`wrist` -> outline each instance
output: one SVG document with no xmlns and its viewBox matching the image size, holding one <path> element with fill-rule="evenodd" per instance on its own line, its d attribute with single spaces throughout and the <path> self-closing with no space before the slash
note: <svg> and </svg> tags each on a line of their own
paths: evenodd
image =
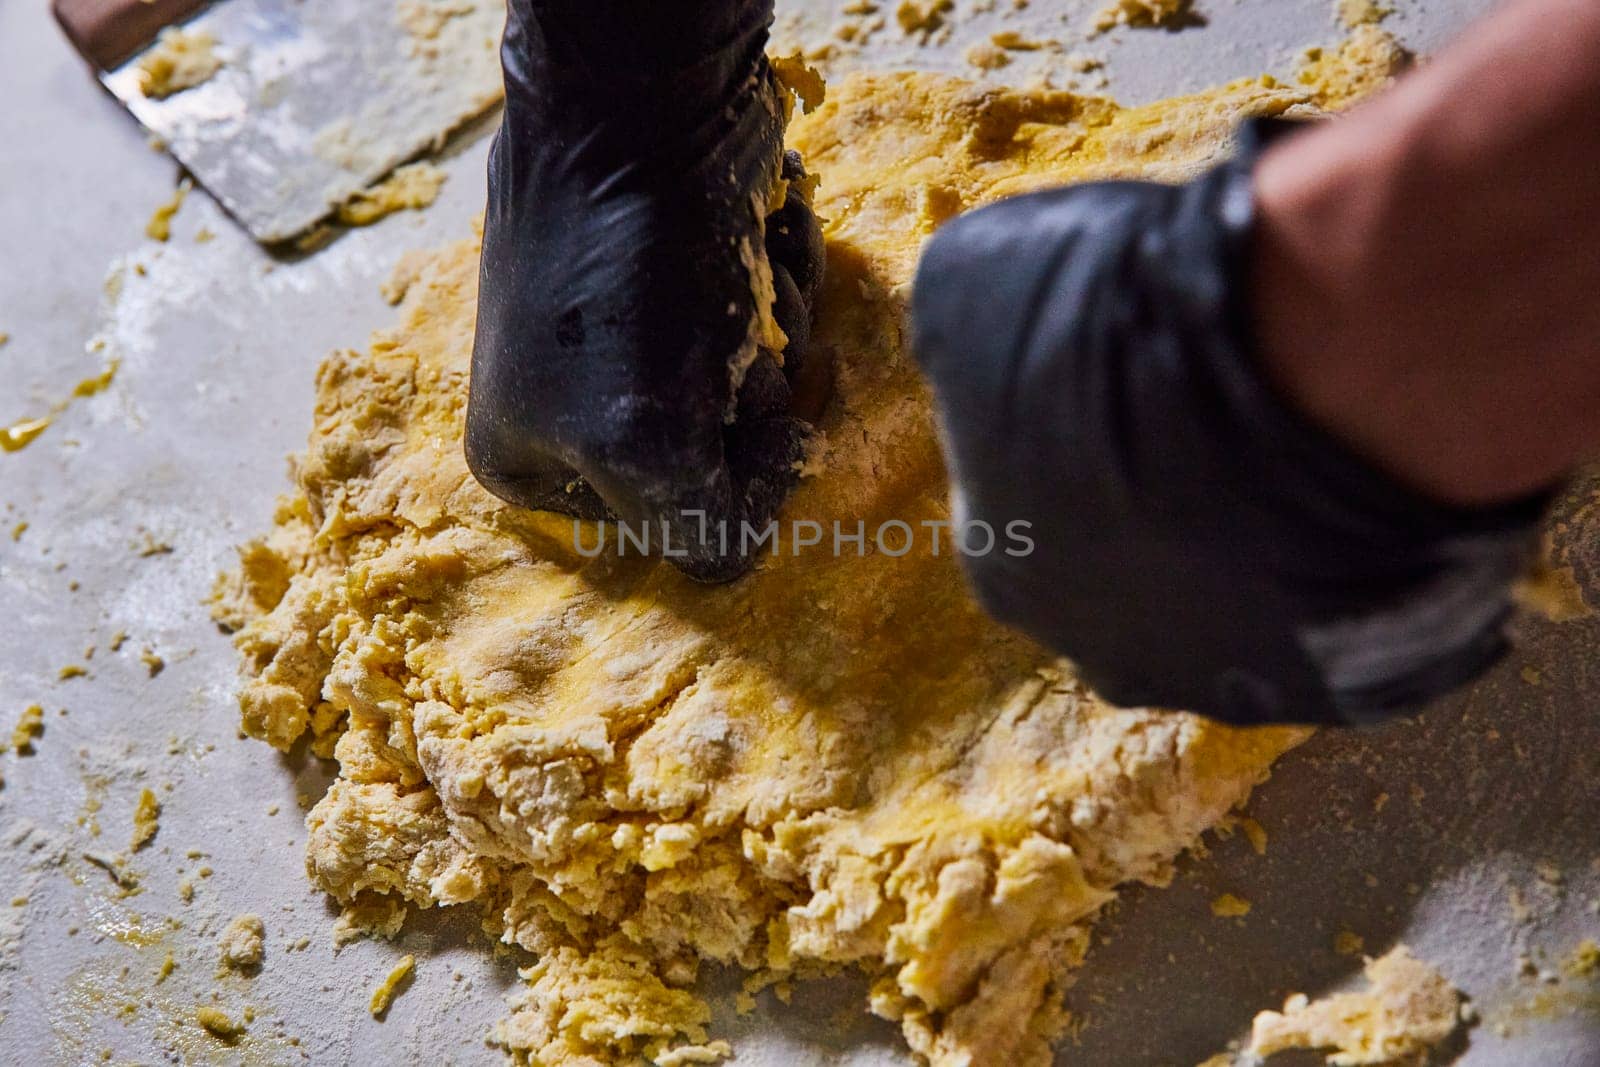
<svg viewBox="0 0 1600 1067">
<path fill-rule="evenodd" d="M 1484 507 L 1549 487 L 1595 447 L 1591 407 L 1600 392 L 1600 369 L 1573 337 L 1585 301 L 1555 291 L 1575 276 L 1565 263 L 1549 261 L 1546 237 L 1500 216 L 1505 192 L 1467 193 L 1452 174 L 1418 179 L 1415 141 L 1404 131 L 1376 131 L 1369 122 L 1361 129 L 1330 126 L 1283 144 L 1263 158 L 1256 176 L 1257 209 L 1250 278 L 1256 356 L 1263 376 L 1305 417 L 1368 462 L 1432 501 L 1455 507 Z"/>
<path fill-rule="evenodd" d="M 1593 358 L 1600 317 L 1592 295 L 1600 286 L 1600 192 L 1589 177 L 1600 164 L 1600 130 L 1590 118 L 1600 99 L 1600 7 L 1571 0 L 1528 0 L 1504 8 L 1431 64 L 1354 113 L 1274 144 L 1254 172 L 1257 215 L 1249 293 L 1261 372 L 1302 414 L 1375 466 L 1437 502 L 1474 508 L 1546 488 L 1600 449 L 1600 430 L 1591 414 L 1600 399 L 1600 362 Z"/>
</svg>

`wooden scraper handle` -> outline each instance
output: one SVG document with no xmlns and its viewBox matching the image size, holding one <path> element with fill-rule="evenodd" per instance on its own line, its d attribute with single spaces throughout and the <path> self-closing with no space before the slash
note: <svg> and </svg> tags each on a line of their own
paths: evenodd
<svg viewBox="0 0 1600 1067">
<path fill-rule="evenodd" d="M 53 14 L 76 50 L 98 69 L 110 72 L 154 40 L 161 29 L 187 18 L 206 4 L 209 0 L 52 0 Z"/>
</svg>

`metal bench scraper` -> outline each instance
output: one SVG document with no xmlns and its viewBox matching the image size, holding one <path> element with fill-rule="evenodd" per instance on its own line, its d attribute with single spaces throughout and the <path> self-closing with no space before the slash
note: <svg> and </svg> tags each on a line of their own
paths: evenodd
<svg viewBox="0 0 1600 1067">
<path fill-rule="evenodd" d="M 497 50 L 504 19 L 504 0 L 220 0 L 207 6 L 203 0 L 52 0 L 55 16 L 78 51 L 94 66 L 101 82 L 257 240 L 270 245 L 295 238 L 401 163 L 442 142 L 451 131 L 493 106 L 502 96 Z M 146 60 L 161 50 L 160 31 L 179 24 L 184 35 L 209 36 L 218 68 L 197 84 L 163 96 L 151 89 Z"/>
</svg>

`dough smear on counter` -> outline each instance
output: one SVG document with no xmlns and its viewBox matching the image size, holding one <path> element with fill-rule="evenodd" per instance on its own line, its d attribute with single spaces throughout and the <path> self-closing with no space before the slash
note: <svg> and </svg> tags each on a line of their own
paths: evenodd
<svg viewBox="0 0 1600 1067">
<path fill-rule="evenodd" d="M 912 1049 L 935 1064 L 1043 1064 L 1066 1023 L 1061 984 L 1088 948 L 1090 923 L 1123 882 L 1164 883 L 1175 857 L 1241 802 L 1304 730 L 1232 731 L 1190 716 L 1111 708 L 1083 688 L 1069 665 L 985 618 L 964 589 L 956 558 L 919 535 L 907 555 L 784 549 L 738 583 L 706 588 L 647 558 L 580 555 L 570 518 L 514 510 L 483 491 L 465 469 L 461 445 L 479 246 L 467 240 L 432 256 L 405 291 L 399 324 L 361 351 L 334 352 L 318 371 L 314 430 L 270 535 L 243 548 L 240 570 L 219 584 L 217 618 L 239 629 L 244 730 L 285 750 L 302 739 L 340 763 L 340 776 L 309 815 L 308 874 L 354 915 L 397 928 L 401 908 L 476 902 L 492 934 L 534 955 L 495 1039 L 523 1063 L 697 1062 L 727 1053 L 693 984 L 701 960 L 733 963 L 773 980 L 856 966 L 873 978 L 871 1010 L 899 1022 Z M 790 139 L 822 179 L 815 201 L 829 240 L 829 274 L 814 339 L 834 353 L 837 390 L 785 519 L 843 525 L 949 520 L 945 480 L 927 395 L 904 348 L 905 297 L 921 241 L 954 212 L 1036 186 L 1116 176 L 1180 179 L 1223 153 L 1239 118 L 1315 108 L 1315 94 L 1261 78 L 1135 110 L 1058 91 L 1012 91 L 926 74 L 858 75 L 828 87 L 827 103 L 791 124 Z"/>
</svg>

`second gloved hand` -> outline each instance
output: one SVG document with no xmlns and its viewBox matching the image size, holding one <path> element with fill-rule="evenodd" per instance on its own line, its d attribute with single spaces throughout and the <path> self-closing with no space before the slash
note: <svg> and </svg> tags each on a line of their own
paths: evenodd
<svg viewBox="0 0 1600 1067">
<path fill-rule="evenodd" d="M 701 0 L 645 5 L 609 0 L 511 0 L 502 54 L 508 102 L 492 153 L 466 439 L 469 466 L 490 492 L 520 506 L 647 525 L 683 553 L 671 560 L 697 580 L 737 577 L 752 561 L 701 533 L 724 523 L 735 545 L 740 522 L 765 525 L 793 486 L 808 426 L 791 412 L 791 382 L 804 359 L 822 264 L 821 235 L 804 198 L 800 160 L 782 153 L 784 109 L 775 77 L 763 53 L 772 0 Z M 766 220 L 780 175 L 794 183 L 780 209 Z M 774 320 L 785 337 L 763 327 Z"/>
<path fill-rule="evenodd" d="M 1086 679 L 1113 702 L 1189 709 L 1234 722 L 1356 722 L 1414 707 L 1479 673 L 1503 651 L 1510 587 L 1534 548 L 1544 495 L 1478 511 L 1437 506 L 1368 465 L 1285 403 L 1263 379 L 1254 359 L 1250 298 L 1253 166 L 1263 125 L 1247 129 L 1240 157 L 1181 187 L 1118 181 L 1008 199 L 957 219 L 936 234 L 923 255 L 913 294 L 914 352 L 935 388 L 953 482 L 953 520 L 1031 524 L 1028 555 L 995 551 L 965 560 L 978 597 L 993 614 L 1077 661 Z"/>
</svg>

